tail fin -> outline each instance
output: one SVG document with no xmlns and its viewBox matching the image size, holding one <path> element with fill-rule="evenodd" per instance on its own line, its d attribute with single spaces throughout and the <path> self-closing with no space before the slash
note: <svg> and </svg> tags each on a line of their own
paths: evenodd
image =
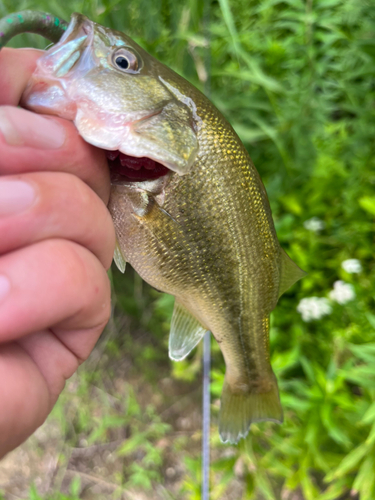
<svg viewBox="0 0 375 500">
<path fill-rule="evenodd" d="M 283 413 L 280 402 L 276 376 L 272 373 L 272 388 L 267 392 L 261 393 L 257 392 L 233 393 L 230 386 L 225 379 L 221 401 L 221 406 L 219 418 L 219 432 L 222 441 L 234 444 L 247 435 L 251 423 L 266 420 L 282 423 L 283 419 Z"/>
</svg>

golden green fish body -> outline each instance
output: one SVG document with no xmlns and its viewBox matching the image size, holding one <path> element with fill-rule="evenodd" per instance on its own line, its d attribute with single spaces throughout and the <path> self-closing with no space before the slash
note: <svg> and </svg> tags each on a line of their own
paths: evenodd
<svg viewBox="0 0 375 500">
<path fill-rule="evenodd" d="M 268 344 L 268 315 L 276 305 L 279 286 L 280 248 L 276 236 L 265 189 L 245 149 L 233 130 L 207 99 L 197 93 L 194 99 L 202 120 L 198 133 L 199 151 L 191 172 L 185 176 L 173 175 L 165 188 L 164 202 L 160 206 L 150 192 L 147 207 L 141 194 L 121 185 L 113 187 L 109 206 L 114 222 L 119 243 L 126 259 L 148 283 L 158 289 L 172 294 L 213 333 L 221 348 L 227 364 L 249 385 L 257 384 L 269 367 Z"/>
<path fill-rule="evenodd" d="M 139 157 L 145 156 L 163 164 L 171 170 L 168 174 L 153 180 L 132 181 L 114 173 L 109 207 L 114 223 L 118 242 L 117 261 L 127 260 L 151 286 L 177 297 L 171 326 L 170 355 L 173 359 L 183 359 L 198 342 L 206 330 L 210 330 L 219 344 L 226 363 L 226 374 L 221 405 L 220 432 L 223 441 L 236 442 L 247 433 L 251 421 L 265 420 L 283 421 L 276 380 L 269 361 L 269 317 L 281 293 L 303 274 L 282 251 L 276 236 L 266 192 L 259 176 L 247 152 L 233 129 L 208 99 L 190 84 L 150 56 L 126 36 L 109 30 L 79 16 L 72 20 L 70 30 L 57 48 L 49 52 L 38 68 L 37 80 L 51 78 L 53 92 L 41 95 L 32 85 L 26 94 L 25 103 L 33 109 L 53 112 L 67 117 L 67 108 L 58 103 L 67 100 L 78 108 L 72 116 L 82 136 L 95 145 Z M 116 67 L 118 54 L 137 57 L 136 71 L 122 71 Z M 77 50 L 83 53 L 75 70 L 69 61 Z M 64 67 L 61 62 L 61 51 L 64 55 Z"/>
<path fill-rule="evenodd" d="M 281 250 L 275 231 L 267 195 L 261 180 L 247 152 L 233 129 L 207 99 L 195 90 L 180 87 L 179 91 L 193 100 L 198 114 L 197 133 L 199 150 L 191 171 L 185 176 L 172 175 L 164 190 L 164 201 L 158 203 L 152 194 L 141 193 L 120 185 L 113 187 L 109 206 L 114 222 L 118 241 L 125 257 L 145 280 L 157 289 L 170 293 L 208 330 L 212 332 L 224 356 L 226 365 L 226 382 L 234 394 L 242 395 L 264 393 L 273 394 L 275 398 L 268 418 L 278 421 L 283 420 L 275 385 L 275 378 L 269 362 L 269 316 L 277 302 L 280 284 Z M 221 433 L 223 440 L 236 441 L 239 435 L 246 435 L 248 427 L 247 418 L 242 422 L 235 437 L 230 427 L 231 415 L 228 423 L 222 422 Z M 263 418 L 256 414 L 254 419 Z"/>
</svg>

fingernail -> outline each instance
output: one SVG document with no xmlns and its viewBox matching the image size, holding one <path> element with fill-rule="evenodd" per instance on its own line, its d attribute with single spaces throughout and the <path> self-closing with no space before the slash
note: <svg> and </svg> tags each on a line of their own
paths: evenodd
<svg viewBox="0 0 375 500">
<path fill-rule="evenodd" d="M 14 180 L 6 180 L 0 178 L 0 216 L 6 216 L 15 214 L 23 211 L 31 206 L 35 199 L 35 191 L 32 185 L 22 181 Z"/>
<path fill-rule="evenodd" d="M 10 282 L 6 276 L 2 275 L 0 275 L 0 303 L 4 301 L 9 294 L 10 290 Z"/>
<path fill-rule="evenodd" d="M 5 141 L 12 146 L 18 146 L 29 147 L 37 149 L 58 149 L 65 143 L 65 129 L 58 123 L 51 119 L 44 117 L 23 109 L 8 106 L 4 106 L 0 108 L 0 131 L 4 137 Z"/>
</svg>

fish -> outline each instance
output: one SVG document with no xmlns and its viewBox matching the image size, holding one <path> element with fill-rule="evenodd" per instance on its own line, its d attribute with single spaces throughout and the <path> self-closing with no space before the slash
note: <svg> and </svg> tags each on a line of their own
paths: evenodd
<svg viewBox="0 0 375 500">
<path fill-rule="evenodd" d="M 208 330 L 212 333 L 221 350 L 226 366 L 219 416 L 219 431 L 222 442 L 236 443 L 247 435 L 251 423 L 266 420 L 282 423 L 283 415 L 276 378 L 271 366 L 269 347 L 270 316 L 281 294 L 306 274 L 289 257 L 279 244 L 266 191 L 246 149 L 232 127 L 205 95 L 171 69 L 150 55 L 127 35 L 100 25 L 75 12 L 63 37 L 38 59 L 36 69 L 23 95 L 22 105 L 31 110 L 72 120 L 85 141 L 106 151 L 111 177 L 111 193 L 108 207 L 115 227 L 117 242 L 114 260 L 123 273 L 128 262 L 150 286 L 175 297 L 169 340 L 169 357 L 176 361 L 185 359 Z"/>
</svg>

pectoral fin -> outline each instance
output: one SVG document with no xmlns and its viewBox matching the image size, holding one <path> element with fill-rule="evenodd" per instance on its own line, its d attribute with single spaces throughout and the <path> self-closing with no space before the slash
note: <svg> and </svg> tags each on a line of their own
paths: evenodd
<svg viewBox="0 0 375 500">
<path fill-rule="evenodd" d="M 279 297 L 297 281 L 305 276 L 307 273 L 298 267 L 290 258 L 282 248 L 281 250 L 281 268 L 279 290 Z"/>
<path fill-rule="evenodd" d="M 126 261 L 122 253 L 121 249 L 117 240 L 116 239 L 116 244 L 114 254 L 114 259 L 115 263 L 119 270 L 123 273 L 125 272 L 126 265 Z"/>
<path fill-rule="evenodd" d="M 185 358 L 199 342 L 207 331 L 199 322 L 181 303 L 176 300 L 172 317 L 170 334 L 169 339 L 169 357 L 175 361 L 179 361 Z"/>
</svg>

